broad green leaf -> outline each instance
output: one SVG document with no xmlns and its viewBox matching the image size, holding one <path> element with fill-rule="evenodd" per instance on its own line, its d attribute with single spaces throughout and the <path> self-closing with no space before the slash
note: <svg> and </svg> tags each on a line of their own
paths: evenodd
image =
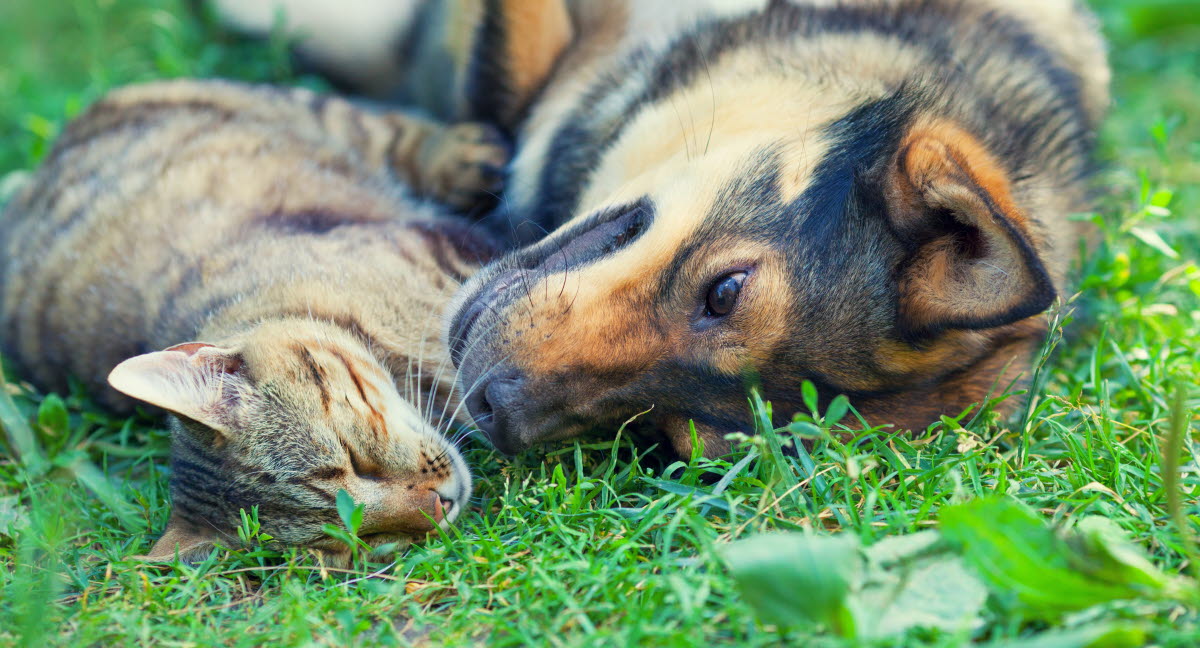
<svg viewBox="0 0 1200 648">
<path fill-rule="evenodd" d="M 370 552 L 372 556 L 376 556 L 385 557 L 393 554 L 399 550 L 400 544 L 396 542 L 391 542 L 389 543 L 385 543 L 373 548 Z"/>
<path fill-rule="evenodd" d="M 989 593 L 979 577 L 973 574 L 934 530 L 888 538 L 874 544 L 865 551 L 868 566 L 861 589 L 852 599 L 861 636 L 879 638 L 902 634 L 912 628 L 933 628 L 949 631 L 975 630 L 983 624 L 982 613 Z"/>
<path fill-rule="evenodd" d="M 789 433 L 800 438 L 813 439 L 820 439 L 825 437 L 825 433 L 816 425 L 810 422 L 804 421 L 792 421 L 786 428 Z"/>
<path fill-rule="evenodd" d="M 1030 638 L 1004 641 L 986 644 L 984 648 L 1137 648 L 1146 644 L 1145 631 L 1138 626 L 1126 624 L 1106 623 L 1097 623 L 1093 625 L 1065 630 L 1049 631 Z"/>
<path fill-rule="evenodd" d="M 1078 570 L 1078 557 L 1065 540 L 1061 539 L 1035 512 L 1012 500 L 993 496 L 945 508 L 941 513 L 941 530 L 946 538 L 960 546 L 966 562 L 979 572 L 993 593 L 1013 604 L 1028 617 L 1052 620 L 1065 614 L 1109 601 L 1141 597 L 1147 593 L 1146 585 L 1126 581 L 1110 582 Z"/>
<path fill-rule="evenodd" d="M 348 530 L 353 534 L 357 534 L 358 526 L 353 524 L 354 518 L 354 514 L 357 508 L 353 499 L 345 489 L 339 489 L 336 500 L 336 504 L 340 519 L 342 520 Z"/>
<path fill-rule="evenodd" d="M 341 542 L 346 545 L 351 547 L 355 545 L 353 538 L 349 535 L 345 529 L 334 524 L 327 523 L 322 526 L 323 533 Z"/>
<path fill-rule="evenodd" d="M 796 626 L 804 623 L 822 625 L 845 637 L 878 638 L 900 635 L 915 627 L 951 631 L 972 631 L 982 624 L 981 614 L 989 594 L 979 577 L 970 572 L 948 544 L 933 531 L 884 540 L 863 551 L 853 536 L 827 537 L 804 534 L 766 534 L 730 544 L 724 554 L 745 597 L 763 620 L 777 625 Z"/>
<path fill-rule="evenodd" d="M 987 600 L 988 591 L 978 577 L 966 567 L 962 559 L 956 556 L 948 555 L 935 559 L 923 560 L 890 572 L 881 572 L 876 580 L 865 585 L 861 593 L 854 597 L 854 607 L 862 637 L 885 637 L 899 635 L 912 628 L 934 628 L 949 631 L 976 630 L 984 624 L 981 615 Z"/>
<path fill-rule="evenodd" d="M 814 417 L 818 415 L 818 396 L 816 388 L 811 381 L 806 380 L 801 383 L 802 395 L 802 399 L 809 411 Z"/>
<path fill-rule="evenodd" d="M 833 425 L 839 422 L 846 414 L 849 410 L 850 404 L 848 398 L 844 395 L 839 394 L 831 402 L 826 412 L 824 419 L 826 424 Z"/>
<path fill-rule="evenodd" d="M 1073 551 L 1069 556 L 1072 567 L 1099 581 L 1135 587 L 1145 587 L 1147 596 L 1153 596 L 1171 585 L 1172 581 L 1158 569 L 1126 539 L 1120 527 L 1114 521 L 1098 516 L 1088 516 L 1078 521 L 1067 541 Z"/>
<path fill-rule="evenodd" d="M 944 551 L 945 544 L 937 531 L 930 530 L 910 534 L 887 537 L 876 542 L 863 551 L 867 559 L 876 568 L 889 568 L 898 564 L 917 559 L 924 555 L 940 553 Z"/>
<path fill-rule="evenodd" d="M 855 623 L 849 601 L 851 585 L 858 577 L 861 566 L 857 540 L 850 536 L 831 537 L 806 534 L 767 533 L 732 543 L 723 548 L 722 553 L 744 597 L 764 622 L 784 626 L 814 624 L 826 626 L 839 636 L 852 637 L 856 635 Z"/>
<path fill-rule="evenodd" d="M 67 409 L 62 399 L 55 394 L 49 394 L 43 400 L 38 408 L 37 418 L 39 425 L 56 436 L 63 437 L 69 433 L 69 417 Z"/>
</svg>

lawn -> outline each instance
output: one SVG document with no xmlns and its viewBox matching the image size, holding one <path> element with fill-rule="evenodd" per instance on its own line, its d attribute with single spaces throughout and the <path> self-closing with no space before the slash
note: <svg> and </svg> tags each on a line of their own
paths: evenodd
<svg viewBox="0 0 1200 648">
<path fill-rule="evenodd" d="M 865 545 L 943 526 L 961 517 L 961 503 L 999 494 L 1028 506 L 1045 525 L 1064 528 L 1088 516 L 1108 517 L 1158 569 L 1175 576 L 1196 568 L 1179 522 L 1197 532 L 1200 479 L 1194 447 L 1200 416 L 1200 12 L 1193 0 L 1097 1 L 1112 46 L 1116 103 L 1103 134 L 1095 213 L 1079 215 L 1097 223 L 1104 241 L 1080 263 L 1077 297 L 1058 308 L 1028 408 L 1014 420 L 970 412 L 913 436 L 897 436 L 882 428 L 858 432 L 851 443 L 840 442 L 815 415 L 796 424 L 816 440 L 798 457 L 778 455 L 773 432 L 726 461 L 677 463 L 628 441 L 576 442 L 507 459 L 477 444 L 465 453 L 478 478 L 474 506 L 453 532 L 379 564 L 360 560 L 350 571 L 325 570 L 309 557 L 256 548 L 222 552 L 198 565 L 147 566 L 127 558 L 146 551 L 167 517 L 167 434 L 152 418 L 113 419 L 80 394 L 39 395 L 10 371 L 0 404 L 0 632 L 0 645 L 508 645 L 854 645 L 834 624 L 803 621 L 780 627 L 760 619 L 730 573 L 725 546 L 767 530 L 809 531 Z M 186 0 L 5 0 L 0 9 L 0 197 L 36 164 L 66 120 L 113 85 L 165 76 L 221 76 L 321 86 L 293 70 L 280 43 L 244 43 L 189 13 Z M 1045 617 L 994 591 L 976 627 L 962 630 L 914 629 L 867 645 L 1086 645 L 1049 632 L 1115 628 L 1106 645 L 1157 645 L 1200 646 L 1199 594 L 1189 580 L 1177 597 L 1137 596 Z M 1164 458 L 1171 424 L 1182 430 L 1181 471 L 1168 470 Z M 1052 581 L 1034 588 L 1054 598 L 1066 584 Z M 789 590 L 820 597 L 822 583 Z M 244 530 L 252 548 L 259 539 L 251 519 Z M 1018 545 L 1021 538 L 1003 537 L 999 548 Z"/>
</svg>

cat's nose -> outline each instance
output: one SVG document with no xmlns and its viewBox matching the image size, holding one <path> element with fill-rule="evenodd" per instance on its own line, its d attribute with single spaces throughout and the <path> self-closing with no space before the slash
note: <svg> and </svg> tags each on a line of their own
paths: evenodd
<svg viewBox="0 0 1200 648">
<path fill-rule="evenodd" d="M 497 450 L 506 454 L 513 454 L 524 446 L 519 437 L 519 424 L 521 408 L 525 400 L 524 390 L 527 381 L 523 373 L 512 367 L 498 368 L 469 394 L 466 400 L 468 411 L 478 429 L 484 433 Z"/>
<path fill-rule="evenodd" d="M 432 517 L 434 521 L 440 524 L 447 518 L 453 515 L 454 501 L 443 497 L 435 492 L 436 498 L 434 505 L 434 509 Z"/>
</svg>

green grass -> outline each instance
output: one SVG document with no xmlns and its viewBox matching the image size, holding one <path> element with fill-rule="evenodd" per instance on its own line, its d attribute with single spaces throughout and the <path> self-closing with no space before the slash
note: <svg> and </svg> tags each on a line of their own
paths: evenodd
<svg viewBox="0 0 1200 648">
<path fill-rule="evenodd" d="M 168 515 L 165 434 L 151 419 L 113 420 L 80 394 L 42 397 L 9 373 L 16 418 L 34 420 L 32 436 L 22 439 L 11 423 L 0 460 L 0 644 L 324 645 L 488 642 L 498 645 L 846 645 L 820 628 L 779 629 L 757 623 L 716 549 L 762 530 L 806 528 L 853 534 L 866 543 L 937 526 L 941 507 L 987 494 L 1007 493 L 1058 524 L 1092 514 L 1111 518 L 1167 573 L 1193 569 L 1167 504 L 1173 493 L 1162 460 L 1174 386 L 1187 389 L 1182 478 L 1177 482 L 1187 522 L 1196 531 L 1200 482 L 1195 451 L 1200 370 L 1200 91 L 1200 18 L 1189 0 L 1098 3 L 1113 45 L 1116 105 L 1104 131 L 1097 222 L 1104 241 L 1082 264 L 1079 297 L 1058 313 L 1066 324 L 1042 367 L 1029 411 L 1015 420 L 967 417 L 909 438 L 868 430 L 850 444 L 818 439 L 811 452 L 812 465 L 772 454 L 769 444 L 756 446 L 747 462 L 673 464 L 628 442 L 574 443 L 508 460 L 476 446 L 466 453 L 479 478 L 474 509 L 452 533 L 397 556 L 391 564 L 358 565 L 352 574 L 322 570 L 312 560 L 263 550 L 226 552 L 196 566 L 149 567 L 127 558 L 146 551 Z M 182 0 L 7 0 L 0 9 L 0 183 L 34 167 L 65 120 L 114 84 L 166 76 L 211 75 L 288 82 L 297 80 L 278 44 L 252 44 L 215 33 L 211 24 L 189 17 Z M 1108 605 L 1062 623 L 1084 627 L 1098 618 L 1142 624 L 1158 646 L 1193 646 L 1200 643 L 1200 614 L 1190 605 L 1138 601 Z M 993 604 L 983 629 L 973 634 L 918 632 L 879 645 L 950 646 L 1036 635 L 1047 627 Z M 716 486 L 699 479 L 705 468 L 727 475 Z"/>
</svg>

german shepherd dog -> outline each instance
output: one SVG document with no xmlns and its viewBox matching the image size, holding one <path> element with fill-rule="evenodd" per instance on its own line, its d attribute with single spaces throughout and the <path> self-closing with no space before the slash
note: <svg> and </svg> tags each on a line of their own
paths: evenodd
<svg viewBox="0 0 1200 648">
<path fill-rule="evenodd" d="M 668 3 L 628 0 L 458 0 L 417 7 L 401 39 L 404 73 L 394 87 L 446 117 L 488 119 L 509 129 L 516 144 L 500 215 L 520 234 L 550 232 L 486 267 L 465 284 L 449 317 L 447 338 L 474 421 L 505 453 L 625 420 L 643 411 L 685 456 L 697 437 L 710 457 L 728 450 L 727 433 L 750 430 L 747 383 L 756 384 L 781 416 L 801 409 L 801 382 L 811 380 L 824 400 L 845 393 L 868 422 L 917 430 L 1021 382 L 1047 330 L 1044 311 L 1055 301 L 1081 234 L 1067 216 L 1085 209 L 1094 132 L 1107 106 L 1109 73 L 1094 18 L 1074 0 L 694 0 Z"/>
</svg>

